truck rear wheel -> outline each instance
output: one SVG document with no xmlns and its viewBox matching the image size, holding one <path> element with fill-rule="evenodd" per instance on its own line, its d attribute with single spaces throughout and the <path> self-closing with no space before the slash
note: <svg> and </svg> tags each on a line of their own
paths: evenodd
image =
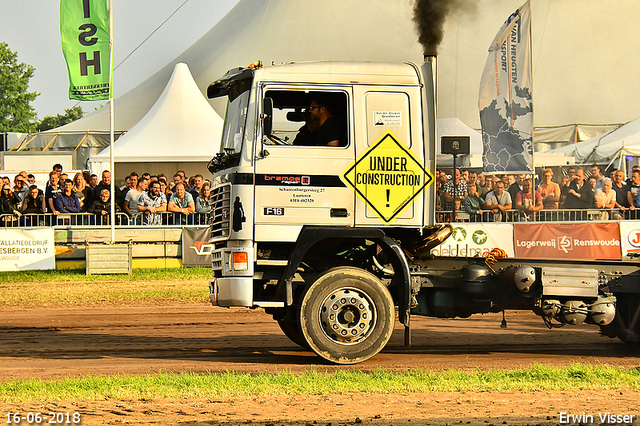
<svg viewBox="0 0 640 426">
<path fill-rule="evenodd" d="M 354 364 L 370 358 L 382 350 L 389 340 L 393 331 L 393 324 L 395 313 L 393 300 L 388 290 L 379 279 L 367 271 L 350 267 L 337 267 L 329 270 L 322 274 L 306 288 L 300 307 L 300 328 L 303 336 L 311 349 L 322 358 L 337 364 Z"/>
<path fill-rule="evenodd" d="M 616 317 L 610 325 L 613 329 L 615 326 L 615 334 L 618 338 L 626 343 L 637 346 L 640 346 L 640 295 L 636 294 L 630 294 L 626 293 L 617 295 L 616 310 Z M 603 334 L 610 335 L 604 331 Z"/>
</svg>

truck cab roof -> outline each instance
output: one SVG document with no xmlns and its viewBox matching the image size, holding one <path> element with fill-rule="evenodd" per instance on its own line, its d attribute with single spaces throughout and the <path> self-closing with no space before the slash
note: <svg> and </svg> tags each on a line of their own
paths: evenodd
<svg viewBox="0 0 640 426">
<path fill-rule="evenodd" d="M 239 81 L 249 79 L 255 76 L 262 81 L 285 81 L 291 83 L 310 83 L 319 82 L 327 84 L 355 84 L 378 85 L 392 84 L 397 85 L 416 85 L 421 84 L 418 67 L 412 63 L 354 62 L 343 62 L 322 61 L 318 62 L 303 62 L 274 65 L 263 67 L 234 68 L 228 71 L 225 76 L 210 85 L 207 92 L 209 98 L 222 96 L 228 93 L 230 87 Z"/>
</svg>

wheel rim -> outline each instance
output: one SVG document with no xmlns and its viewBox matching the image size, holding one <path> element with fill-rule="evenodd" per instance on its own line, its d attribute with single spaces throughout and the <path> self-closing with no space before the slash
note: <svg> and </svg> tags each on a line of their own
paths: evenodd
<svg viewBox="0 0 640 426">
<path fill-rule="evenodd" d="M 355 344 L 368 337 L 375 327 L 377 316 L 376 306 L 370 297 L 360 290 L 349 287 L 333 290 L 322 302 L 319 312 L 319 320 L 321 328 L 326 336 L 335 343 L 346 345 Z"/>
</svg>

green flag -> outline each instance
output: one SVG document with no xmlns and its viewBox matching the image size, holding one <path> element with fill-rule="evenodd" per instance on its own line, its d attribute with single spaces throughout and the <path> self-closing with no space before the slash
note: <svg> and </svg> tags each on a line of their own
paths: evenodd
<svg viewBox="0 0 640 426">
<path fill-rule="evenodd" d="M 60 20 L 62 48 L 66 61 L 70 80 L 69 99 L 84 100 L 104 100 L 110 98 L 111 76 L 110 65 L 109 26 L 109 16 L 107 8 L 107 0 L 60 0 Z"/>
</svg>

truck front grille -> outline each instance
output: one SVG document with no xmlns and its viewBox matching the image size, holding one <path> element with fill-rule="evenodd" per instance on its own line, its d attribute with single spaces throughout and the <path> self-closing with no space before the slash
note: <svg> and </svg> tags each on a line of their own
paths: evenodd
<svg viewBox="0 0 640 426">
<path fill-rule="evenodd" d="M 212 257 L 212 270 L 222 270 L 223 266 L 222 255 L 222 251 L 215 251 L 211 253 Z"/>
<path fill-rule="evenodd" d="M 211 194 L 211 203 L 212 207 L 211 214 L 210 241 L 214 242 L 217 241 L 227 240 L 230 235 L 230 224 L 231 214 L 230 210 L 231 184 L 227 183 L 212 189 Z"/>
</svg>

